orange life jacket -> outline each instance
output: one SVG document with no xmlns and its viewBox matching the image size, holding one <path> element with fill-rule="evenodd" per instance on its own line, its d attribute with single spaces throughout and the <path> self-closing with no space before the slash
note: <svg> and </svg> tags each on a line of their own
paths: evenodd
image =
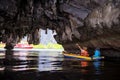
<svg viewBox="0 0 120 80">
<path fill-rule="evenodd" d="M 84 56 L 88 57 L 89 56 L 88 51 L 84 50 L 81 50 L 81 54 L 79 55 Z"/>
</svg>

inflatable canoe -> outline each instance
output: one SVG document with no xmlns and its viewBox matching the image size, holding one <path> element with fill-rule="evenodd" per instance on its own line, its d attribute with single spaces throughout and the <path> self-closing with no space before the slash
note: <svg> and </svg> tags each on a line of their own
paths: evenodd
<svg viewBox="0 0 120 80">
<path fill-rule="evenodd" d="M 81 56 L 77 54 L 69 53 L 63 52 L 64 57 L 67 58 L 74 58 L 82 60 L 90 60 L 88 61 L 97 60 L 101 60 L 105 58 L 103 56 L 99 57 L 91 57 Z"/>
</svg>

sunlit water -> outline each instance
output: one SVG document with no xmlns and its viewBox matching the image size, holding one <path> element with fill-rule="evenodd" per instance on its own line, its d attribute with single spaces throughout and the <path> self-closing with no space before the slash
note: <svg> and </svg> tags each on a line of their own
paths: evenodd
<svg viewBox="0 0 120 80">
<path fill-rule="evenodd" d="M 83 61 L 74 59 L 70 59 L 64 58 L 62 54 L 62 50 L 36 50 L 30 50 L 16 49 L 12 51 L 6 51 L 1 49 L 0 54 L 0 80 L 120 80 L 120 64 L 119 62 L 101 61 Z"/>
</svg>

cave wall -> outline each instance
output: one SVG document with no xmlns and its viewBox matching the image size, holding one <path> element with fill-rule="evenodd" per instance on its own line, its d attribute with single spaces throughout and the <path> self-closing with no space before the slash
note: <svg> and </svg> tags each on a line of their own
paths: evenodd
<svg viewBox="0 0 120 80">
<path fill-rule="evenodd" d="M 0 0 L 0 41 L 6 43 L 6 48 L 13 48 L 13 46 L 17 43 L 25 36 L 27 36 L 29 44 L 39 44 L 39 33 L 38 33 L 40 28 L 46 30 L 46 34 L 47 32 L 47 28 L 52 29 L 50 30 L 56 31 L 57 34 L 54 37 L 59 44 L 62 44 L 65 50 L 69 51 L 73 49 L 75 50 L 77 48 L 74 43 L 78 43 L 82 46 L 86 46 L 89 48 L 94 48 L 98 47 L 104 49 L 115 49 L 120 50 L 120 4 L 120 0 Z"/>
</svg>

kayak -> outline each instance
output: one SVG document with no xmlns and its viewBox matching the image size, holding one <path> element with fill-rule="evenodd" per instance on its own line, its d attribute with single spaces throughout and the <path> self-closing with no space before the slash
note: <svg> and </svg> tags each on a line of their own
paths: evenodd
<svg viewBox="0 0 120 80">
<path fill-rule="evenodd" d="M 101 60 L 105 58 L 103 56 L 99 57 L 90 57 L 82 56 L 78 54 L 70 53 L 63 52 L 63 56 L 66 58 L 74 58 L 82 60 L 90 60 L 88 61 Z"/>
<path fill-rule="evenodd" d="M 34 47 L 32 45 L 26 44 L 19 44 L 21 43 L 17 44 L 16 45 L 14 48 L 18 48 L 25 49 L 32 49 Z"/>
</svg>

